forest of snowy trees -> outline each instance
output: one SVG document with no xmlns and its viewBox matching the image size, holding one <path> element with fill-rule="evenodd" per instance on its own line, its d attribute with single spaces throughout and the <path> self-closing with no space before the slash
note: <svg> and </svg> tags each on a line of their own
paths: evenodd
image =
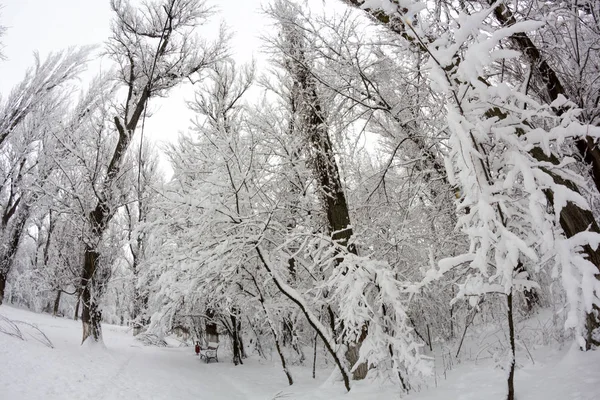
<svg viewBox="0 0 600 400">
<path fill-rule="evenodd" d="M 507 400 L 514 400 L 520 389 L 513 382 L 517 353 L 529 351 L 516 324 L 544 310 L 552 311 L 555 324 L 547 335 L 561 343 L 574 342 L 584 352 L 600 345 L 600 152 L 597 142 L 600 137 L 600 3 L 595 0 L 497 1 L 327 0 L 318 12 L 310 1 L 276 0 L 264 2 L 263 12 L 269 22 L 258 50 L 267 61 L 240 65 L 229 47 L 231 32 L 225 24 L 204 38 L 199 31 L 219 15 L 210 3 L 199 0 L 112 1 L 111 33 L 101 49 L 89 47 L 68 48 L 34 60 L 33 66 L 0 102 L 0 302 L 82 321 L 82 341 L 102 341 L 102 322 L 129 326 L 149 342 L 177 332 L 195 340 L 229 342 L 234 365 L 242 365 L 251 352 L 263 358 L 272 352 L 291 386 L 295 382 L 289 364 L 314 365 L 317 356 L 326 358 L 347 390 L 366 377 L 392 381 L 407 394 L 423 386 L 432 372 L 432 348 L 443 345 L 457 358 L 468 330 L 495 325 L 505 334 L 497 344 L 498 364 L 505 372 Z M 167 146 L 159 147 L 143 136 L 155 99 L 166 98 L 183 85 L 193 85 L 195 94 L 187 103 L 194 116 L 188 130 Z M 100 52 L 108 68 L 90 80 L 80 76 Z M 168 160 L 173 176 L 164 175 L 160 159 Z M 0 40 L 11 31 L 0 28 Z"/>
</svg>

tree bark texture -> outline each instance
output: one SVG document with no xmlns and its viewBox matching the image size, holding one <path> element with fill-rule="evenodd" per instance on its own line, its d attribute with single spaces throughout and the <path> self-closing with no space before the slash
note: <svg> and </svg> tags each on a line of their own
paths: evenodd
<svg viewBox="0 0 600 400">
<path fill-rule="evenodd" d="M 62 296 L 62 290 L 58 289 L 57 292 L 54 302 L 53 309 L 53 316 L 57 316 L 60 304 L 61 294 Z"/>
<path fill-rule="evenodd" d="M 233 361 L 234 365 L 243 364 L 242 357 L 242 353 L 240 337 L 239 338 L 240 332 L 240 324 L 238 320 L 238 316 L 235 309 L 230 315 L 231 323 L 232 342 L 233 348 Z"/>
<path fill-rule="evenodd" d="M 291 45 L 293 54 L 288 54 L 288 69 L 293 79 L 293 95 L 298 101 L 299 130 L 305 138 L 304 149 L 308 155 L 318 187 L 327 220 L 327 227 L 332 239 L 341 245 L 346 247 L 349 253 L 357 254 L 356 248 L 350 241 L 353 233 L 352 229 L 348 204 L 344 191 L 331 139 L 328 130 L 327 123 L 315 81 L 311 74 L 308 66 L 309 62 L 305 56 L 305 51 L 301 36 L 291 28 L 287 28 L 287 38 Z M 345 355 L 347 363 L 353 368 L 357 362 L 361 344 L 366 337 L 368 328 L 364 326 L 362 335 L 353 343 L 348 343 L 348 350 Z M 357 380 L 365 378 L 369 368 L 365 365 L 354 368 L 353 379 Z"/>
<path fill-rule="evenodd" d="M 8 219 L 2 218 L 2 227 L 6 234 L 5 238 L 6 242 L 1 244 L 0 253 L 0 305 L 3 303 L 8 275 L 12 269 L 12 265 L 20 243 L 22 233 L 24 229 L 28 214 L 28 207 L 24 206 L 22 210 L 19 211 L 14 219 L 14 223 L 9 223 Z"/>
<path fill-rule="evenodd" d="M 510 35 L 510 40 L 513 46 L 524 54 L 532 66 L 534 75 L 542 84 L 548 103 L 557 99 L 560 94 L 569 99 L 569 95 L 566 91 L 556 72 L 550 65 L 533 42 L 526 33 L 521 32 Z M 576 146 L 582 158 L 590 167 L 590 173 L 597 190 L 600 192 L 600 149 L 591 137 L 585 137 L 576 141 Z M 517 23 L 517 21 L 510 9 L 503 4 L 499 4 L 494 10 L 494 15 L 498 22 L 505 26 L 511 26 Z M 487 0 L 490 5 L 495 3 L 491 0 Z"/>
<path fill-rule="evenodd" d="M 0 268 L 0 306 L 3 302 L 5 292 L 6 284 L 7 277 L 5 272 L 4 272 L 3 268 Z"/>
<path fill-rule="evenodd" d="M 81 316 L 83 328 L 83 332 L 82 343 L 91 337 L 95 341 L 102 341 L 101 324 L 101 312 L 98 304 L 101 293 L 96 290 L 101 282 L 94 278 L 98 269 L 99 253 L 87 246 L 85 250 L 84 265 L 81 284 L 82 289 L 81 296 L 82 314 Z"/>
<path fill-rule="evenodd" d="M 510 36 L 510 40 L 514 47 L 521 51 L 526 57 L 533 67 L 534 76 L 542 83 L 548 102 L 554 101 L 561 95 L 569 97 L 556 72 L 550 65 L 533 42 L 526 33 L 516 33 Z M 570 238 L 579 233 L 587 230 L 600 234 L 600 229 L 591 211 L 583 209 L 570 202 L 561 210 L 560 224 L 567 238 Z M 592 138 L 586 137 L 576 141 L 576 146 L 582 158 L 590 168 L 591 177 L 598 191 L 600 191 L 600 149 Z M 592 311 L 586 314 L 585 332 L 586 350 L 600 346 L 600 342 L 594 339 L 594 334 L 600 330 L 600 309 L 594 305 Z M 510 9 L 503 4 L 499 4 L 494 10 L 494 17 L 504 26 L 514 25 L 517 21 Z M 600 253 L 598 248 L 594 249 L 587 245 L 582 248 L 586 258 L 599 270 L 595 278 L 600 280 Z M 558 164 L 559 160 L 548 159 L 541 149 L 533 149 L 532 154 L 538 161 L 548 161 Z M 576 185 L 563 179 L 559 176 L 553 175 L 555 182 L 565 186 L 574 191 L 579 191 Z M 548 191 L 545 195 L 553 206 L 553 194 Z M 489 4 L 493 4 L 492 0 L 488 0 Z M 557 110 L 558 115 L 563 110 Z"/>
</svg>

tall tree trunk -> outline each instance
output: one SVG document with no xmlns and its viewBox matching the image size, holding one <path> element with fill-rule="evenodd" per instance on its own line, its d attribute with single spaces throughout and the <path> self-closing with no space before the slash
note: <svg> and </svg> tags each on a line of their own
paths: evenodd
<svg viewBox="0 0 600 400">
<path fill-rule="evenodd" d="M 287 367 L 285 358 L 281 348 L 280 342 L 275 331 L 271 325 L 269 326 L 271 326 L 272 334 L 273 334 L 277 352 L 278 352 L 282 366 L 282 368 L 288 380 L 288 383 L 290 386 L 293 385 L 293 380 L 292 376 Z"/>
<path fill-rule="evenodd" d="M 242 359 L 246 359 L 247 357 L 246 350 L 244 345 L 243 336 L 241 332 L 241 320 L 242 319 L 238 318 L 239 327 L 237 331 L 238 341 L 239 341 L 240 355 Z"/>
<path fill-rule="evenodd" d="M 352 229 L 348 204 L 344 191 L 331 139 L 329 135 L 327 123 L 315 81 L 311 74 L 310 67 L 310 61 L 306 59 L 303 39 L 294 27 L 284 26 L 284 32 L 291 47 L 287 66 L 293 81 L 293 95 L 299 102 L 297 115 L 300 132 L 304 135 L 305 140 L 304 149 L 308 154 L 321 198 L 327 221 L 327 228 L 333 240 L 339 244 L 346 247 L 349 253 L 357 254 L 356 248 L 350 241 L 353 233 Z M 353 369 L 357 362 L 361 345 L 368 333 L 368 327 L 364 325 L 361 335 L 353 342 L 347 343 L 349 349 L 345 354 L 346 360 Z M 354 368 L 353 379 L 357 380 L 365 378 L 368 369 L 366 365 Z M 329 305 L 332 326 L 334 326 L 335 314 Z M 336 340 L 347 341 L 342 336 Z"/>
<path fill-rule="evenodd" d="M 125 154 L 142 111 L 136 110 L 137 118 L 130 120 L 124 128 L 119 117 L 114 117 L 114 123 L 119 134 L 119 138 L 107 169 L 103 193 L 98 197 L 98 201 L 93 211 L 89 213 L 89 224 L 93 244 L 86 244 L 84 252 L 84 262 L 81 281 L 82 291 L 82 314 L 83 336 L 82 343 L 91 336 L 96 341 L 102 341 L 101 328 L 101 313 L 99 309 L 99 301 L 108 276 L 105 270 L 99 272 L 98 263 L 100 255 L 94 246 L 100 242 L 107 227 L 114 214 L 111 210 L 110 199 L 110 187 L 117 178 Z M 145 87 L 137 107 L 143 109 L 148 95 L 148 87 Z"/>
<path fill-rule="evenodd" d="M 85 252 L 84 266 L 81 284 L 82 290 L 81 294 L 83 334 L 82 343 L 91 337 L 95 341 L 102 341 L 101 324 L 101 312 L 99 309 L 99 293 L 95 290 L 98 283 L 94 278 L 98 267 L 99 253 L 92 249 L 86 247 Z"/>
</svg>

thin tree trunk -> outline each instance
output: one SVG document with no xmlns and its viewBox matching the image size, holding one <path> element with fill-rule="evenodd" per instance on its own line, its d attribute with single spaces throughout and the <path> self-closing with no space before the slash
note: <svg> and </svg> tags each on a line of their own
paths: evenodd
<svg viewBox="0 0 600 400">
<path fill-rule="evenodd" d="M 397 372 L 400 384 L 401 384 L 403 390 L 407 393 L 409 392 L 410 388 L 404 378 L 399 369 Z M 390 358 L 394 359 L 394 353 L 392 345 L 388 345 L 388 349 L 390 356 Z"/>
<path fill-rule="evenodd" d="M 239 324 L 238 328 L 237 333 L 239 344 L 241 359 L 246 359 L 247 357 L 243 339 L 243 336 L 241 332 L 241 318 L 238 317 L 238 324 Z"/>
<path fill-rule="evenodd" d="M 79 317 L 79 311 L 81 300 L 81 290 L 78 290 L 77 293 L 77 300 L 73 316 L 73 320 L 77 321 Z"/>
<path fill-rule="evenodd" d="M 314 339 L 313 359 L 312 375 L 313 379 L 316 379 L 316 371 L 317 351 L 317 345 L 318 335 L 316 332 Z"/>
<path fill-rule="evenodd" d="M 450 339 L 453 339 L 454 337 L 454 304 L 452 304 L 450 308 Z M 454 298 L 454 296 L 451 297 Z"/>
<path fill-rule="evenodd" d="M 133 308 L 131 316 L 133 320 L 133 336 L 137 336 L 142 330 L 144 326 L 144 321 L 141 314 L 143 300 L 137 287 L 137 281 L 138 283 L 136 266 L 134 260 L 134 277 L 133 300 Z"/>
<path fill-rule="evenodd" d="M 288 383 L 290 386 L 293 385 L 293 378 L 286 365 L 285 358 L 282 351 L 279 341 L 276 337 L 275 342 L 277 351 L 280 357 L 281 362 L 282 364 L 282 368 L 288 380 Z"/>
<path fill-rule="evenodd" d="M 468 315 L 465 320 L 465 326 L 458 348 L 455 357 L 458 358 L 461 349 L 469 326 L 472 324 L 476 316 L 477 312 L 477 307 L 474 307 L 471 316 L 470 320 Z"/>
<path fill-rule="evenodd" d="M 6 273 L 3 268 L 0 268 L 0 305 L 2 305 L 4 297 L 6 284 L 6 280 L 7 278 Z"/>
<path fill-rule="evenodd" d="M 514 378 L 516 359 L 515 336 L 514 324 L 513 315 L 513 299 L 512 288 L 511 291 L 507 296 L 507 315 L 509 330 L 510 352 L 510 358 L 509 373 L 507 383 L 508 389 L 507 400 L 515 400 L 514 382 Z"/>
<path fill-rule="evenodd" d="M 267 317 L 267 321 L 274 339 L 275 345 L 280 358 L 283 370 L 288 380 L 289 386 L 293 385 L 293 379 L 291 374 L 287 367 L 286 362 L 280 343 L 279 336 L 276 331 L 273 323 L 271 319 L 264 303 L 264 299 L 261 294 L 261 304 L 264 311 Z"/>
<path fill-rule="evenodd" d="M 427 329 L 428 342 L 430 350 L 431 351 L 433 351 L 432 346 L 432 341 L 430 333 L 430 328 L 428 323 L 426 327 Z"/>
</svg>

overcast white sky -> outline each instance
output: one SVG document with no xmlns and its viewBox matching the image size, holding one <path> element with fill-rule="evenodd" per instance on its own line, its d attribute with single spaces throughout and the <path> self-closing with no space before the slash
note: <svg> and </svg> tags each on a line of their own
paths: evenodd
<svg viewBox="0 0 600 400">
<path fill-rule="evenodd" d="M 33 63 L 33 52 L 38 51 L 43 58 L 50 52 L 76 45 L 97 44 L 101 46 L 110 34 L 109 28 L 112 15 L 108 0 L 0 0 L 0 24 L 9 28 L 2 40 L 7 61 L 0 62 L 0 93 L 4 98 L 13 86 L 22 79 L 26 71 Z M 208 0 L 208 4 L 217 5 L 221 13 L 215 17 L 215 31 L 218 26 L 218 21 L 222 19 L 236 32 L 232 45 L 235 58 L 240 63 L 250 61 L 254 55 L 258 55 L 260 43 L 258 36 L 267 23 L 260 12 L 260 6 L 268 0 Z M 150 108 L 155 113 L 146 123 L 145 134 L 159 142 L 175 140 L 179 131 L 185 130 L 189 125 L 190 113 L 186 112 L 185 99 L 192 97 L 193 89 L 189 88 L 175 90 L 167 100 L 152 100 Z M 89 76 L 94 75 L 101 67 L 100 62 L 91 64 Z"/>
<path fill-rule="evenodd" d="M 22 79 L 27 69 L 33 65 L 33 51 L 38 51 L 43 59 L 51 52 L 67 48 L 71 46 L 97 44 L 100 49 L 109 36 L 112 13 L 110 9 L 110 0 L 0 0 L 0 24 L 8 29 L 1 39 L 7 60 L 0 62 L 0 94 L 3 98 L 7 96 L 11 88 Z M 216 6 L 220 12 L 213 18 L 214 34 L 216 35 L 220 21 L 224 21 L 235 34 L 231 44 L 233 55 L 238 63 L 250 62 L 253 58 L 261 62 L 260 41 L 259 36 L 267 33 L 272 23 L 261 13 L 261 6 L 267 4 L 272 0 L 206 0 L 209 5 Z M 194 89 L 189 83 L 187 86 L 173 90 L 167 99 L 152 99 L 149 106 L 152 116 L 146 121 L 144 135 L 158 143 L 175 141 L 180 131 L 186 131 L 193 115 L 187 108 L 185 101 L 193 98 Z M 345 8 L 339 1 L 308 0 L 311 10 Z M 105 59 L 91 63 L 83 79 L 88 79 L 97 74 L 104 64 L 110 62 Z M 168 174 L 171 170 L 163 160 L 163 168 Z M 129 0 L 135 4 L 141 0 Z"/>
</svg>

